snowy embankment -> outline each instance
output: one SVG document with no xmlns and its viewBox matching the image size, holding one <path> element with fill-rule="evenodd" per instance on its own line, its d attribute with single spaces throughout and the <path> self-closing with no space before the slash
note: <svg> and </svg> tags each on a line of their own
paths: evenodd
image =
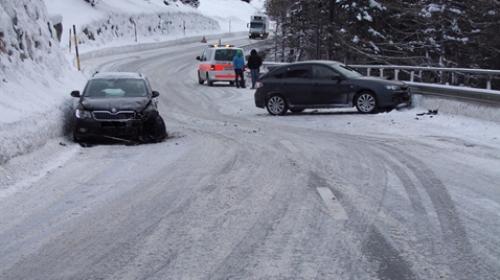
<svg viewBox="0 0 500 280">
<path fill-rule="evenodd" d="M 413 96 L 413 102 L 415 106 L 422 108 L 432 109 L 449 115 L 462 116 L 493 122 L 500 123 L 500 114 L 499 105 L 496 103 L 489 104 L 485 102 L 478 102 L 473 100 L 469 101 L 466 101 L 462 99 L 455 99 L 430 95 L 417 95 L 419 94 Z"/>
<path fill-rule="evenodd" d="M 31 151 L 43 144 L 50 138 L 63 135 L 65 114 L 69 105 L 67 89 L 81 86 L 84 80 L 83 76 L 74 70 L 62 54 L 56 40 L 48 27 L 49 17 L 43 2 L 37 1 L 21 0 L 17 1 L 0 1 L 0 149 L 0 165 L 13 157 Z"/>
<path fill-rule="evenodd" d="M 162 42 L 197 35 L 205 35 L 228 32 L 219 25 L 231 18 L 235 23 L 232 32 L 246 28 L 246 18 L 260 9 L 258 4 L 250 5 L 240 1 L 228 5 L 228 0 L 202 0 L 199 10 L 176 2 L 166 6 L 163 0 L 113 0 L 101 1 L 94 7 L 81 0 L 56 0 L 34 1 L 24 0 L 14 1 L 0 0 L 0 165 L 16 156 L 30 152 L 43 145 L 50 139 L 64 135 L 72 101 L 68 93 L 74 89 L 81 89 L 85 83 L 86 77 L 74 69 L 74 50 L 69 54 L 69 31 L 74 23 L 77 27 L 81 53 L 96 51 L 103 48 L 116 46 L 133 45 L 140 47 L 141 43 Z M 225 15 L 213 19 L 209 17 L 214 14 Z M 256 0 L 262 8 L 263 1 Z M 137 43 L 134 37 L 137 29 Z M 218 11 L 222 6 L 224 13 Z"/>
<path fill-rule="evenodd" d="M 62 36 L 61 45 L 67 49 L 69 42 L 69 30 L 74 24 L 77 29 L 80 48 L 83 52 L 94 50 L 104 46 L 119 46 L 140 43 L 170 40 L 186 36 L 210 34 L 221 31 L 217 21 L 201 14 L 194 8 L 177 3 L 166 5 L 161 1 L 119 0 L 101 1 L 94 7 L 81 0 L 45 0 L 51 18 L 60 18 L 64 29 Z"/>
</svg>

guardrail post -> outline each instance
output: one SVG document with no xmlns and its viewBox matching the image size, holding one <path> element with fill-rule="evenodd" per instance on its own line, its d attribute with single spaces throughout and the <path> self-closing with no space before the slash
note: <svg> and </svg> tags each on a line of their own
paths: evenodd
<svg viewBox="0 0 500 280">
<path fill-rule="evenodd" d="M 384 76 L 384 69 L 382 68 L 381 67 L 379 73 L 380 71 L 380 78 L 383 78 Z"/>
<path fill-rule="evenodd" d="M 394 79 L 397 81 L 399 81 L 399 69 L 395 69 L 394 75 L 395 75 Z"/>
<path fill-rule="evenodd" d="M 410 81 L 413 82 L 414 82 L 414 80 L 415 72 L 413 71 L 411 71 L 410 76 Z"/>
<path fill-rule="evenodd" d="M 367 76 L 370 77 L 371 73 L 371 68 L 367 68 Z"/>
<path fill-rule="evenodd" d="M 493 89 L 492 88 L 492 76 L 488 76 L 488 79 L 486 84 L 486 88 L 489 90 Z"/>
</svg>

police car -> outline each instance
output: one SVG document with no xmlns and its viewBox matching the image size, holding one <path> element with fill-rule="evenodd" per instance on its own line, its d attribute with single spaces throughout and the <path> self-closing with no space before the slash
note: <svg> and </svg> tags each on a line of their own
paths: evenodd
<svg viewBox="0 0 500 280">
<path fill-rule="evenodd" d="M 204 84 L 206 81 L 209 86 L 213 86 L 214 82 L 228 82 L 233 86 L 235 79 L 235 75 L 232 63 L 234 57 L 238 51 L 244 53 L 243 49 L 234 47 L 233 45 L 211 45 L 204 49 L 202 55 L 195 58 L 200 61 L 198 72 L 198 78 L 199 84 Z"/>
</svg>

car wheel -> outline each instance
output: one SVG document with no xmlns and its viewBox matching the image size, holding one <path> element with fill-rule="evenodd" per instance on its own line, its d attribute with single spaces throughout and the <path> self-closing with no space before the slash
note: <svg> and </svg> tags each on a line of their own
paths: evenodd
<svg viewBox="0 0 500 280">
<path fill-rule="evenodd" d="M 236 84 L 234 83 L 236 82 L 232 81 L 228 83 L 231 85 L 229 86 L 234 86 Z"/>
<path fill-rule="evenodd" d="M 212 87 L 214 84 L 214 82 L 209 79 L 209 77 L 208 72 L 206 75 L 206 79 L 208 86 Z"/>
<path fill-rule="evenodd" d="M 205 84 L 204 83 L 204 81 L 201 77 L 201 75 L 199 71 L 198 72 L 198 83 L 201 85 Z"/>
<path fill-rule="evenodd" d="M 78 143 L 82 142 L 82 139 L 75 134 L 73 134 L 73 142 Z"/>
<path fill-rule="evenodd" d="M 160 115 L 158 115 L 155 117 L 146 124 L 144 128 L 145 132 L 142 140 L 145 142 L 152 142 L 154 143 L 163 141 L 164 139 L 168 137 L 168 134 L 166 128 L 165 123 L 163 119 Z"/>
<path fill-rule="evenodd" d="M 266 107 L 268 111 L 271 115 L 284 115 L 286 112 L 288 108 L 286 101 L 282 96 L 278 95 L 273 95 L 268 99 L 266 103 Z"/>
<path fill-rule="evenodd" d="M 366 114 L 375 113 L 377 110 L 377 102 L 376 98 L 374 94 L 370 92 L 361 92 L 361 93 L 357 95 L 354 102 L 358 111 L 361 113 Z"/>
<path fill-rule="evenodd" d="M 93 146 L 89 139 L 85 139 L 80 137 L 75 134 L 73 134 L 73 141 L 77 144 L 84 148 L 89 148 Z"/>
<path fill-rule="evenodd" d="M 302 108 L 291 108 L 290 111 L 295 114 L 300 113 L 301 113 L 306 109 Z"/>
</svg>

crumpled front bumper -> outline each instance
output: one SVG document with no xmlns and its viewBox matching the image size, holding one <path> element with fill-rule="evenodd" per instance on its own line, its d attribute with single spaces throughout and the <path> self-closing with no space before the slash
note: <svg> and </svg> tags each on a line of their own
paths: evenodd
<svg viewBox="0 0 500 280">
<path fill-rule="evenodd" d="M 95 138 L 109 138 L 113 137 L 120 138 L 136 138 L 143 134 L 142 133 L 144 125 L 144 120 L 138 119 L 129 120 L 123 121 L 98 121 L 94 119 L 76 119 L 75 124 L 73 135 L 76 141 L 77 140 Z"/>
</svg>

